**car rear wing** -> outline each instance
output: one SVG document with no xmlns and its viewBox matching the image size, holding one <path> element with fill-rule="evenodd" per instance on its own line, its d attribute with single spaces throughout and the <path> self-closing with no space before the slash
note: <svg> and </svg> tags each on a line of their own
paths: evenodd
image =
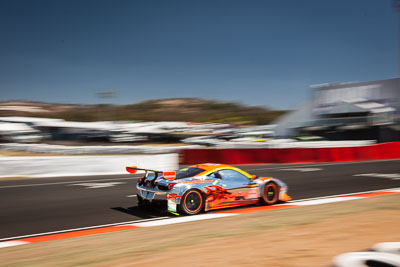
<svg viewBox="0 0 400 267">
<path fill-rule="evenodd" d="M 127 166 L 126 169 L 129 173 L 133 174 L 137 173 L 138 170 L 145 171 L 145 177 L 147 177 L 149 172 L 153 172 L 155 174 L 156 178 L 161 174 L 165 179 L 170 180 L 174 180 L 176 177 L 176 172 L 174 171 L 163 171 L 148 169 L 143 168 L 139 168 L 136 166 Z"/>
</svg>

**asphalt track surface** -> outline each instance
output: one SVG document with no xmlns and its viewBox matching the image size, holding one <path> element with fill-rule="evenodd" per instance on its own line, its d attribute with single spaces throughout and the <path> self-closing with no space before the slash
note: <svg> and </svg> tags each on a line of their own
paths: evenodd
<svg viewBox="0 0 400 267">
<path fill-rule="evenodd" d="M 157 212 L 144 212 L 137 207 L 135 183 L 140 175 L 120 175 L 118 176 L 104 176 L 45 178 L 6 180 L 0 180 L 0 239 L 11 237 L 109 224 L 127 222 L 168 216 L 170 215 Z M 252 174 L 276 177 L 287 183 L 289 187 L 289 193 L 295 200 L 382 189 L 400 187 L 400 160 L 392 160 L 388 161 L 378 161 L 343 163 L 259 165 L 235 165 Z"/>
</svg>

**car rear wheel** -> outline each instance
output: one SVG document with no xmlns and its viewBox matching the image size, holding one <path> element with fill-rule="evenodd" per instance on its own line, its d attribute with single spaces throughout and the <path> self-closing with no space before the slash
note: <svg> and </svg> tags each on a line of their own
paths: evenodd
<svg viewBox="0 0 400 267">
<path fill-rule="evenodd" d="M 193 189 L 188 191 L 183 195 L 181 202 L 178 207 L 179 210 L 181 214 L 192 215 L 198 214 L 199 213 L 203 210 L 204 204 L 204 198 L 202 194 L 197 190 Z"/>
<path fill-rule="evenodd" d="M 138 195 L 137 194 L 138 206 L 143 209 L 148 209 L 148 205 L 147 204 L 143 199 L 143 198 Z"/>
<path fill-rule="evenodd" d="M 278 185 L 272 182 L 270 182 L 266 184 L 263 189 L 261 199 L 260 199 L 261 204 L 266 205 L 271 205 L 276 204 L 279 200 L 279 189 Z"/>
</svg>

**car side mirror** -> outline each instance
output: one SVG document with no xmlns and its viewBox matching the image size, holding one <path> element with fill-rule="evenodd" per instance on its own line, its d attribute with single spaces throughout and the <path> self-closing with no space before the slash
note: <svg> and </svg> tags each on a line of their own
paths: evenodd
<svg viewBox="0 0 400 267">
<path fill-rule="evenodd" d="M 251 179 L 253 179 L 257 178 L 257 175 L 251 175 Z"/>
</svg>

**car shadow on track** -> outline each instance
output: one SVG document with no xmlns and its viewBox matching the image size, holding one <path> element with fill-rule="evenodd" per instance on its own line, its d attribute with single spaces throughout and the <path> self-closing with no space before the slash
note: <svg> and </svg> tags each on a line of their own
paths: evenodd
<svg viewBox="0 0 400 267">
<path fill-rule="evenodd" d="M 138 206 L 127 207 L 129 208 L 119 207 L 113 207 L 110 209 L 120 212 L 144 219 L 156 218 L 157 217 L 164 216 L 173 217 L 173 215 L 165 211 L 155 208 L 151 208 L 145 209 Z"/>
</svg>

